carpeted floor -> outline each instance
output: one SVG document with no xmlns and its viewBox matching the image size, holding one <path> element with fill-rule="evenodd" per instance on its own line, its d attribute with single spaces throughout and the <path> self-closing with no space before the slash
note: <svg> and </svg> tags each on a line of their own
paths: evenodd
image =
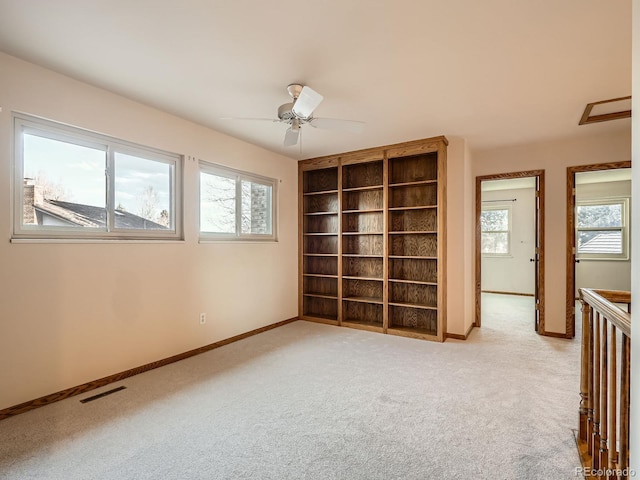
<svg viewBox="0 0 640 480">
<path fill-rule="evenodd" d="M 0 478 L 5 479 L 350 479 L 572 479 L 579 464 L 571 429 L 577 427 L 579 342 L 537 336 L 533 331 L 532 298 L 484 294 L 483 299 L 483 327 L 474 331 L 466 342 L 451 340 L 441 344 L 299 321 L 189 359 L 0 422 Z M 82 405 L 79 400 L 123 384 L 127 389 Z"/>
</svg>

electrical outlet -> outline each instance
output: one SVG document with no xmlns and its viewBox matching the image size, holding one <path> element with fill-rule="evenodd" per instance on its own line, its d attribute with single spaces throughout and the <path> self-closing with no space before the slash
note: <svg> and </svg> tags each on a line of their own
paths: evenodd
<svg viewBox="0 0 640 480">
<path fill-rule="evenodd" d="M 203 325 L 206 323 L 206 313 L 200 313 L 199 318 L 199 322 L 202 326 Z"/>
</svg>

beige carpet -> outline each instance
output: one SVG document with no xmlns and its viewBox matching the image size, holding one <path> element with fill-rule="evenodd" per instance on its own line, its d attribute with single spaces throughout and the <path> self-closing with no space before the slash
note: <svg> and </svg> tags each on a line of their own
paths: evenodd
<svg viewBox="0 0 640 480">
<path fill-rule="evenodd" d="M 467 341 L 450 341 L 440 344 L 300 321 L 145 374 L 0 422 L 0 478 L 5 479 L 526 479 L 573 479 L 579 462 L 571 430 L 577 423 L 579 350 L 578 342 L 537 336 L 533 331 L 531 298 L 483 295 L 485 313 L 482 329 L 474 331 Z M 128 388 L 84 405 L 78 400 L 123 384 Z"/>
</svg>

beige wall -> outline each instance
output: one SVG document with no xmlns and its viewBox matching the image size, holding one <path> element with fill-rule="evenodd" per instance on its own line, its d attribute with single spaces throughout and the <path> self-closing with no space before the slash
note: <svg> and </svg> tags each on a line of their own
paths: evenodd
<svg viewBox="0 0 640 480">
<path fill-rule="evenodd" d="M 471 155 L 465 140 L 457 137 L 450 137 L 447 153 L 447 260 L 447 333 L 459 335 L 463 335 L 467 332 L 474 320 L 474 262 L 473 239 L 473 191 L 471 173 Z"/>
<path fill-rule="evenodd" d="M 545 287 L 546 331 L 565 334 L 566 286 L 565 282 L 566 268 L 566 167 L 571 166 L 629 160 L 631 156 L 631 130 L 622 130 L 616 133 L 601 135 L 595 134 L 578 138 L 504 148 L 474 153 L 473 171 L 475 176 L 540 169 L 545 169 L 545 257 Z M 597 128 L 597 124 L 583 128 Z"/>
<path fill-rule="evenodd" d="M 473 157 L 467 142 L 465 148 L 464 189 L 464 204 L 465 246 L 463 254 L 464 262 L 464 281 L 465 289 L 464 302 L 465 306 L 464 329 L 465 333 L 469 332 L 475 321 L 476 296 L 475 283 L 476 258 L 475 255 L 475 179 L 473 175 Z"/>
<path fill-rule="evenodd" d="M 297 162 L 176 117 L 0 53 L 0 264 L 0 409 L 207 344 L 297 315 Z M 11 243 L 11 111 L 26 112 L 153 147 L 184 154 L 184 206 L 185 242 L 129 244 Z M 197 158 L 279 179 L 279 243 L 245 243 L 199 244 L 197 234 Z M 201 326 L 198 322 L 199 312 L 207 312 L 207 325 Z"/>
</svg>

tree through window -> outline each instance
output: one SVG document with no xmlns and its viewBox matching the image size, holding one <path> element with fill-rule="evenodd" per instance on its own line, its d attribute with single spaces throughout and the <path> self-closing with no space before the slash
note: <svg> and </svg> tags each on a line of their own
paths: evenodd
<svg viewBox="0 0 640 480">
<path fill-rule="evenodd" d="M 15 140 L 15 165 L 14 188 L 15 195 L 14 238 L 82 238 L 181 239 L 180 185 L 182 160 L 180 156 L 73 127 L 21 114 L 14 114 Z"/>
<path fill-rule="evenodd" d="M 265 178 L 202 162 L 200 168 L 200 233 L 202 238 L 209 239 L 239 239 L 276 240 L 275 221 L 275 200 L 276 180 Z"/>
<path fill-rule="evenodd" d="M 481 253 L 488 255 L 508 255 L 510 251 L 510 207 L 483 207 L 481 214 Z"/>
</svg>

